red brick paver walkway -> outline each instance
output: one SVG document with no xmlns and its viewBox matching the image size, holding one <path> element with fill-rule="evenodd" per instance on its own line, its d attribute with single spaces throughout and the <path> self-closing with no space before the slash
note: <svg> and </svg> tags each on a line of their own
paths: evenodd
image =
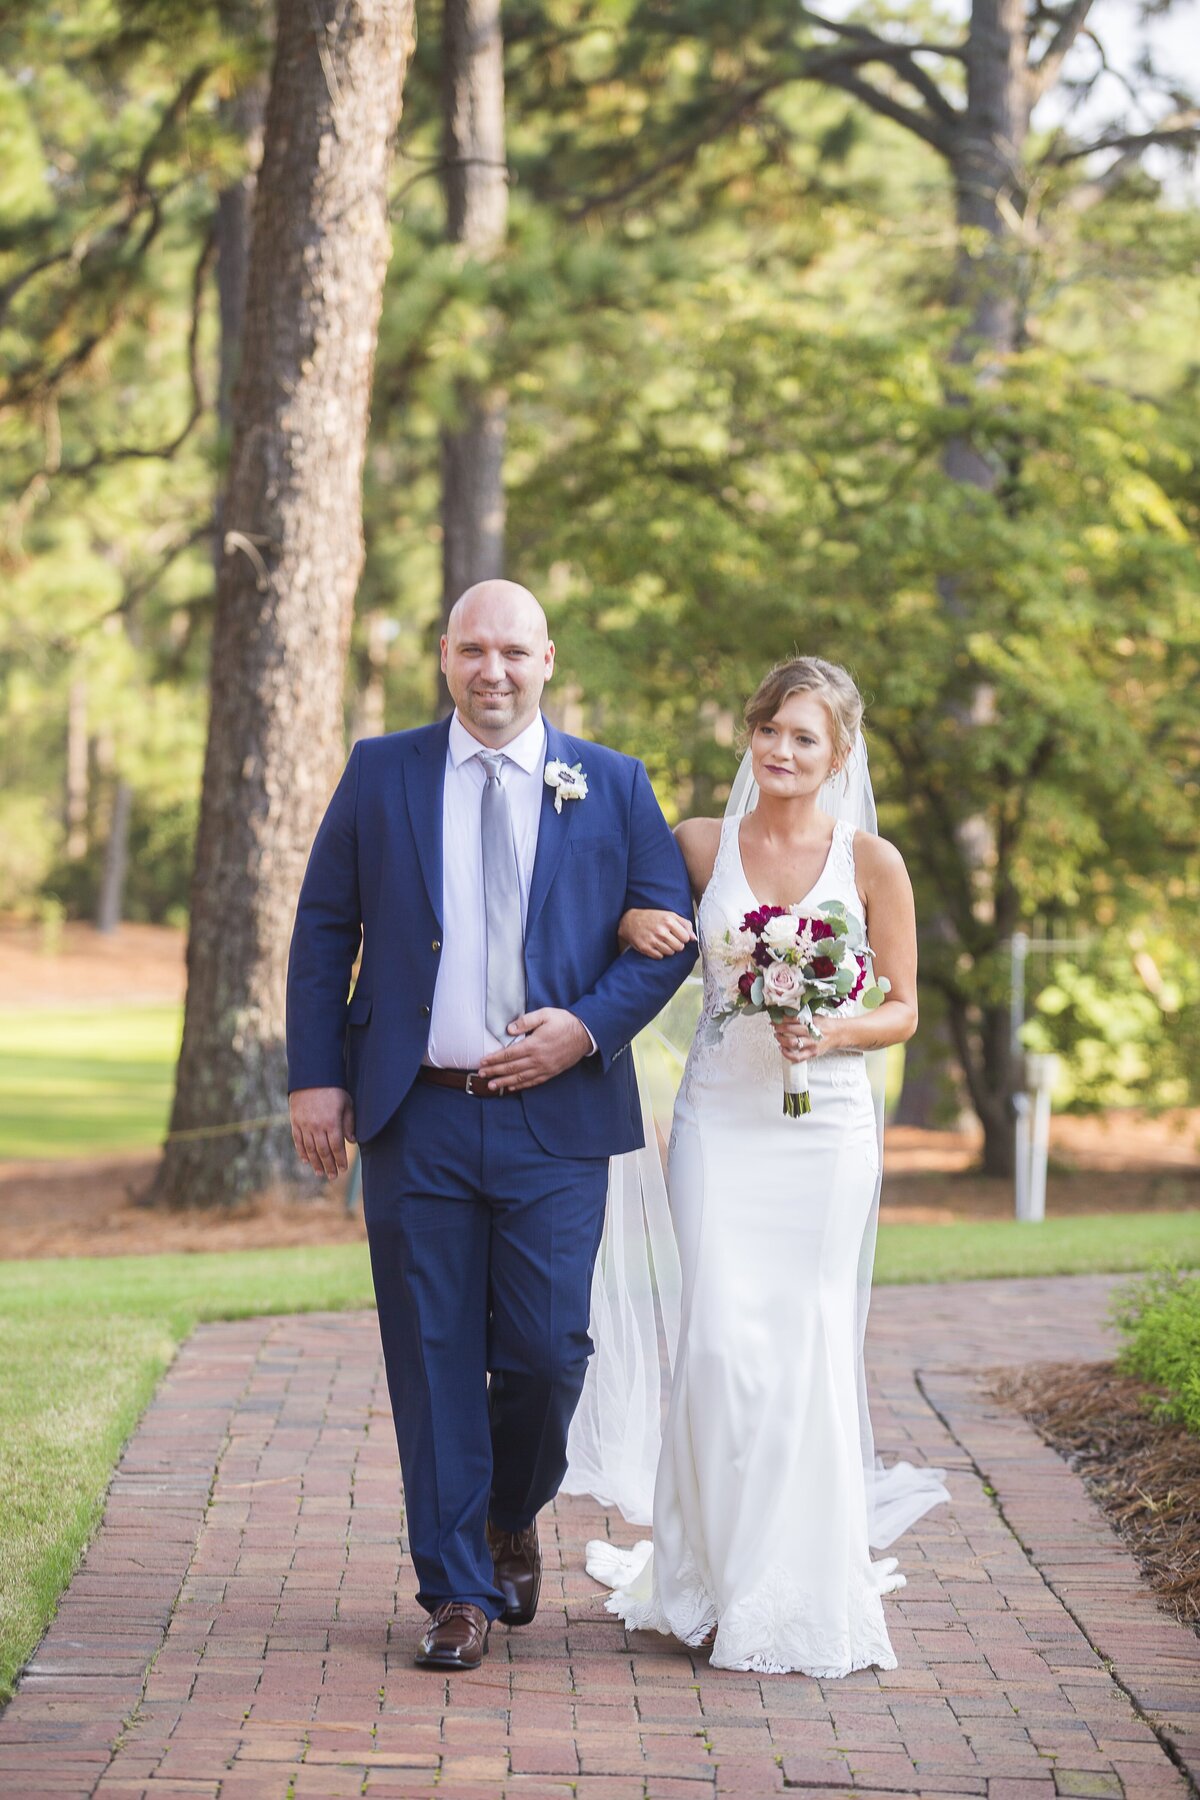
<svg viewBox="0 0 1200 1800">
<path fill-rule="evenodd" d="M 307 1316 L 201 1327 L 184 1348 L 121 1460 L 101 1529 L 0 1724 L 0 1792 L 9 1800 L 92 1795 L 157 1800 L 313 1800 L 354 1795 L 376 1800 L 703 1800 L 703 1796 L 984 1796 L 992 1800 L 1195 1795 L 1200 1766 L 1200 1638 L 1165 1618 L 1072 1472 L 1016 1417 L 988 1402 L 976 1370 L 1013 1361 L 1106 1354 L 1107 1277 L 879 1290 L 870 1324 L 879 1448 L 948 1466 L 954 1505 L 936 1509 L 897 1546 L 909 1584 L 885 1602 L 900 1668 L 829 1682 L 720 1672 L 666 1639 L 624 1632 L 581 1569 L 584 1540 L 607 1531 L 627 1542 L 637 1533 L 588 1502 L 564 1498 L 541 1519 L 547 1569 L 540 1613 L 530 1629 L 493 1633 L 493 1651 L 480 1673 L 445 1680 L 411 1666 L 421 1619 L 397 1533 L 398 1471 L 373 1316 Z"/>
</svg>

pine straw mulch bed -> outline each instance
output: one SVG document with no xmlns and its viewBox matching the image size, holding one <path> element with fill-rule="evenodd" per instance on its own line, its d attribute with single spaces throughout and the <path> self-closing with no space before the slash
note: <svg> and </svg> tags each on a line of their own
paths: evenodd
<svg viewBox="0 0 1200 1800">
<path fill-rule="evenodd" d="M 1153 1416 L 1158 1393 L 1142 1379 L 1119 1374 L 1113 1364 L 1046 1364 L 996 1372 L 989 1392 L 1021 1412 L 1082 1478 L 1089 1492 L 1135 1556 L 1166 1610 L 1181 1622 L 1200 1630 L 1200 1438 L 1178 1423 Z"/>
</svg>

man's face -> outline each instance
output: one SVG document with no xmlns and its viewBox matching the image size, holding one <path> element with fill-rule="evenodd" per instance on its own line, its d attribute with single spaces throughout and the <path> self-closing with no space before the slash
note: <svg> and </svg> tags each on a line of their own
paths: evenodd
<svg viewBox="0 0 1200 1800">
<path fill-rule="evenodd" d="M 451 695 L 464 722 L 481 741 L 499 747 L 515 738 L 537 715 L 544 685 L 554 670 L 554 644 L 548 639 L 540 610 L 518 594 L 474 595 L 451 618 L 448 635 L 441 639 L 441 664 Z"/>
</svg>

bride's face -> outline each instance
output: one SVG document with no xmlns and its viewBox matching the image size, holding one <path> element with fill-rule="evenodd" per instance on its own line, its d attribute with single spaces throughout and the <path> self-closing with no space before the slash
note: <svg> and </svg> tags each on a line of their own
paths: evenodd
<svg viewBox="0 0 1200 1800">
<path fill-rule="evenodd" d="M 758 724 L 753 731 L 750 745 L 754 778 L 761 792 L 783 798 L 817 793 L 836 763 L 835 746 L 830 715 L 823 701 L 813 693 L 799 692 L 788 696 L 770 721 Z"/>
</svg>

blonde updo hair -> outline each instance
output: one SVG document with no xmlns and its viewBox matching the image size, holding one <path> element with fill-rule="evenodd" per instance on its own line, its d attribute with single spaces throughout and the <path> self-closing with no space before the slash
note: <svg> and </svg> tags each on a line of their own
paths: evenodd
<svg viewBox="0 0 1200 1800">
<path fill-rule="evenodd" d="M 744 722 L 748 739 L 760 724 L 770 722 L 790 696 L 799 692 L 811 692 L 823 702 L 830 717 L 836 762 L 843 765 L 853 746 L 862 721 L 864 701 L 853 679 L 845 668 L 816 657 L 798 656 L 779 663 L 769 671 L 744 707 Z"/>
</svg>

